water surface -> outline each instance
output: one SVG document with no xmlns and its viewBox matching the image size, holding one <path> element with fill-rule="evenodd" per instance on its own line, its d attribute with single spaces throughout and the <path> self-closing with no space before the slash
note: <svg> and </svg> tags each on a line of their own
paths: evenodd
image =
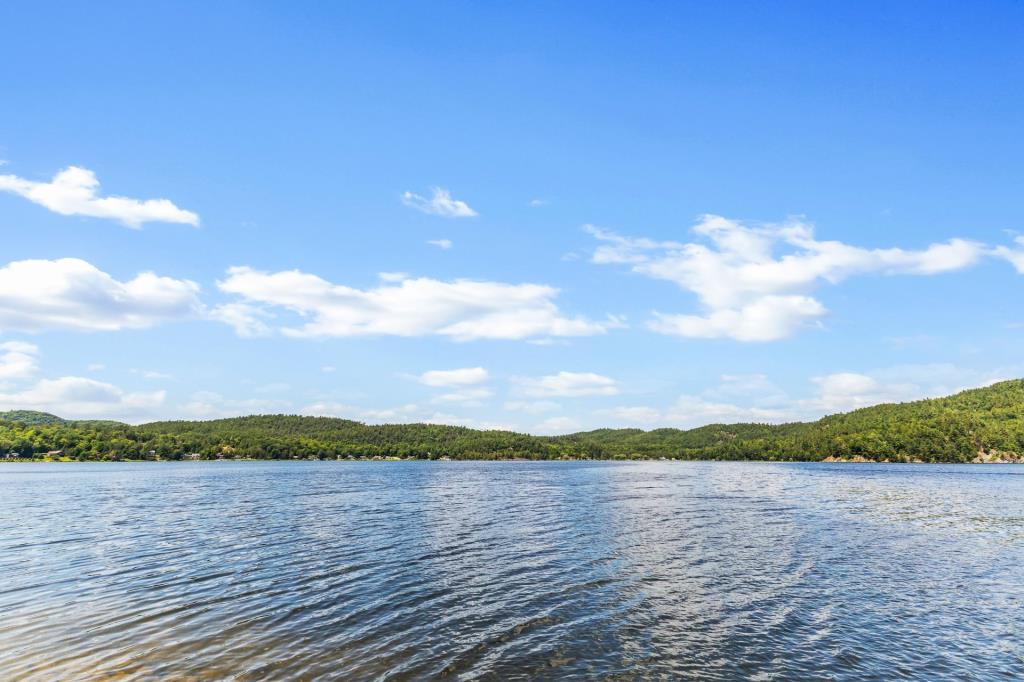
<svg viewBox="0 0 1024 682">
<path fill-rule="evenodd" d="M 298 679 L 640 679 L 765 680 L 1020 679 L 1024 670 L 1024 467 L 715 463 L 237 462 L 123 464 L 10 464 L 0 468 L 0 680 L 180 679 L 287 680 Z"/>
</svg>

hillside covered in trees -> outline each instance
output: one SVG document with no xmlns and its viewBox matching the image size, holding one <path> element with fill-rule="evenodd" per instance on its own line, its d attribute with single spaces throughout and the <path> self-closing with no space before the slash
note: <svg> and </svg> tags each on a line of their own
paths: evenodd
<svg viewBox="0 0 1024 682">
<path fill-rule="evenodd" d="M 93 460 L 258 458 L 263 459 L 323 458 L 510 459 L 652 459 L 806 460 L 845 459 L 906 462 L 1024 461 L 1024 380 L 1012 380 L 942 398 L 874 406 L 805 423 L 710 425 L 688 430 L 603 429 L 563 436 L 543 437 L 504 431 L 485 431 L 436 424 L 369 425 L 338 418 L 267 415 L 205 421 L 167 421 L 134 426 L 109 421 L 69 421 L 46 413 L 26 411 L 0 412 L 0 461 L 47 459 Z"/>
</svg>

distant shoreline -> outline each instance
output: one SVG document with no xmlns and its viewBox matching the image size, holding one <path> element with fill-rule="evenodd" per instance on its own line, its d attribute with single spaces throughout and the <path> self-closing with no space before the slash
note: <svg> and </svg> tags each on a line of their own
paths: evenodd
<svg viewBox="0 0 1024 682">
<path fill-rule="evenodd" d="M 206 459 L 192 460 L 162 459 L 156 460 L 142 459 L 109 460 L 87 459 L 80 460 L 70 459 L 0 459 L 0 464 L 96 464 L 101 465 L 124 464 L 149 464 L 153 465 L 172 464 L 178 465 L 248 463 L 268 463 L 272 462 L 296 464 L 318 462 L 331 462 L 343 464 L 382 463 L 436 463 L 441 464 L 471 462 L 498 463 L 558 463 L 583 462 L 628 464 L 635 463 L 746 463 L 769 464 L 827 464 L 915 466 L 924 465 L 968 465 L 972 466 L 1024 464 L 1022 460 L 995 460 L 956 462 L 940 461 L 893 461 L 862 458 L 856 459 L 788 459 L 784 460 L 760 459 L 723 459 L 649 458 L 615 459 L 607 458 L 585 459 L 540 459 L 512 458 L 506 459 L 484 458 L 419 459 L 415 458 L 401 459 L 396 458 L 382 459 L 367 458 L 339 459 L 304 459 L 282 458 L 277 459 L 236 458 L 232 459 Z"/>
<path fill-rule="evenodd" d="M 1005 381 L 942 398 L 874 406 L 824 417 L 814 422 L 710 424 L 690 429 L 607 428 L 550 436 L 431 423 L 369 424 L 340 418 L 274 414 L 196 421 L 169 421 L 132 425 L 117 422 L 68 420 L 52 414 L 27 410 L 0 412 L 0 459 L 102 461 L 249 459 L 260 460 L 437 460 L 549 460 L 668 461 L 672 460 L 885 463 L 1014 463 L 1024 461 L 1024 380 Z"/>
</svg>

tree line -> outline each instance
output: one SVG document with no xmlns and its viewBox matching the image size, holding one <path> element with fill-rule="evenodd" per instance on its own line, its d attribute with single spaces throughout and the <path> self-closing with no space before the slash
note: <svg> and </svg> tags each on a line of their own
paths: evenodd
<svg viewBox="0 0 1024 682">
<path fill-rule="evenodd" d="M 344 419 L 285 415 L 265 415 L 205 421 L 165 421 L 134 426 L 110 421 L 71 421 L 41 412 L 19 411 L 0 413 L 0 460 L 64 459 L 90 461 L 97 460 L 254 458 L 259 459 L 392 458 L 431 459 L 633 459 L 820 460 L 830 458 L 887 461 L 964 462 L 983 457 L 1017 460 L 1024 451 L 1024 380 L 1012 380 L 938 399 L 874 406 L 805 423 L 709 425 L 694 429 L 605 429 L 552 437 L 433 424 L 368 425 Z"/>
</svg>

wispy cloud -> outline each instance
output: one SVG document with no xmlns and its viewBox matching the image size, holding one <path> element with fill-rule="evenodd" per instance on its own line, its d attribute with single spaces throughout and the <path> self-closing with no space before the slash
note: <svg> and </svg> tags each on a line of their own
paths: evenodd
<svg viewBox="0 0 1024 682">
<path fill-rule="evenodd" d="M 131 369 L 132 373 L 136 374 L 147 380 L 168 380 L 173 379 L 173 376 L 167 373 L 153 370 Z"/>
<path fill-rule="evenodd" d="M 464 201 L 453 199 L 449 191 L 439 187 L 434 187 L 430 198 L 425 197 L 408 191 L 403 193 L 401 197 L 402 203 L 425 213 L 444 217 L 455 218 L 475 217 L 479 214 Z"/>
<path fill-rule="evenodd" d="M 453 248 L 453 242 L 448 239 L 438 239 L 436 240 L 428 240 L 427 243 L 442 249 L 443 250 L 447 250 Z"/>
<path fill-rule="evenodd" d="M 617 383 L 614 379 L 594 373 L 561 371 L 555 374 L 535 378 L 527 377 L 520 377 L 515 380 L 519 390 L 525 396 L 540 398 L 559 397 L 609 396 L 619 394 L 619 388 Z"/>
<path fill-rule="evenodd" d="M 48 182 L 32 181 L 13 175 L 0 175 L 0 190 L 17 194 L 56 213 L 63 215 L 77 215 L 115 220 L 129 227 L 139 229 L 145 222 L 158 222 L 177 223 L 198 226 L 200 219 L 196 213 L 178 207 L 168 199 L 153 199 L 141 200 L 118 196 L 99 197 L 99 182 L 92 171 L 81 167 L 71 166 L 59 172 Z"/>
<path fill-rule="evenodd" d="M 801 326 L 825 315 L 828 310 L 808 292 L 823 282 L 834 284 L 855 275 L 873 273 L 888 275 L 934 275 L 964 269 L 978 262 L 987 252 L 985 245 L 961 239 L 932 244 L 918 251 L 898 248 L 868 249 L 815 238 L 813 225 L 797 220 L 779 224 L 752 225 L 714 215 L 704 215 L 692 231 L 706 243 L 665 241 L 626 237 L 589 225 L 585 229 L 602 243 L 593 251 L 592 262 L 599 264 L 625 264 L 639 274 L 672 282 L 697 296 L 704 314 L 681 314 L 656 312 L 649 325 L 655 331 L 684 337 L 731 338 L 741 341 L 772 341 L 789 336 Z"/>
</svg>

